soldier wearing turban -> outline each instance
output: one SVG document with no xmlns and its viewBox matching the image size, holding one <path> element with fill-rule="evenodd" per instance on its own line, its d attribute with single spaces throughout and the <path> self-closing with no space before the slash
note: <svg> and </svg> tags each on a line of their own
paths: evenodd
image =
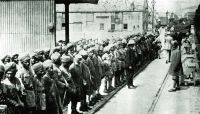
<svg viewBox="0 0 200 114">
<path fill-rule="evenodd" d="M 44 91 L 44 79 L 43 81 L 44 69 L 43 65 L 40 61 L 39 63 L 37 63 L 33 65 L 33 69 L 36 75 L 35 77 L 35 81 L 34 88 L 36 99 L 36 113 L 39 114 L 43 114 L 46 109 L 46 104 L 45 100 L 46 102 L 46 97 L 45 97 L 46 95 Z"/>
<path fill-rule="evenodd" d="M 27 108 L 26 113 L 30 113 L 34 111 L 35 111 L 36 104 L 35 101 L 35 92 L 34 90 L 35 74 L 31 66 L 30 60 L 31 58 L 29 54 L 25 53 L 19 56 L 19 59 L 21 63 L 22 67 L 17 73 L 17 77 L 20 79 L 21 79 L 23 86 L 24 84 L 24 88 L 25 96 L 24 95 L 25 102 L 24 100 L 25 104 L 25 108 Z"/>
<path fill-rule="evenodd" d="M 3 63 L 3 64 L 7 64 L 7 63 L 11 62 L 11 56 L 9 55 L 4 56 L 1 60 Z"/>
<path fill-rule="evenodd" d="M 82 100 L 84 98 L 83 93 L 84 90 L 83 89 L 84 83 L 82 82 L 85 82 L 82 77 L 82 73 L 83 75 L 81 68 L 80 63 L 81 65 L 82 57 L 82 56 L 78 54 L 77 54 L 74 59 L 74 64 L 73 62 L 69 69 L 70 73 L 71 73 L 72 79 L 76 88 L 76 92 L 74 96 L 72 98 L 72 112 L 73 114 L 77 114 L 80 113 L 76 110 L 77 104 L 77 102 Z"/>
<path fill-rule="evenodd" d="M 6 105 L 8 106 L 8 112 L 12 114 L 15 114 L 22 113 L 22 110 L 24 106 L 24 102 L 23 104 L 21 97 L 22 97 L 22 90 L 21 92 L 22 88 L 21 83 L 19 79 L 15 77 L 17 70 L 16 64 L 13 62 L 11 62 L 5 65 L 5 73 L 6 77 L 2 82 L 2 83 L 4 86 L 4 94 L 6 98 L 5 97 L 6 101 Z"/>
<path fill-rule="evenodd" d="M 64 94 L 62 95 L 63 101 L 63 105 L 66 106 L 68 105 L 72 97 L 75 93 L 76 89 L 74 83 L 72 79 L 71 74 L 69 70 L 69 68 L 72 63 L 71 57 L 64 54 L 63 54 L 61 58 L 61 63 L 62 63 L 60 67 L 59 67 L 62 73 L 63 78 L 64 78 L 63 82 L 65 83 L 66 87 Z"/>
<path fill-rule="evenodd" d="M 82 73 L 83 73 L 82 76 L 86 83 L 83 87 L 85 91 L 84 92 L 85 98 L 81 101 L 81 105 L 80 110 L 82 111 L 86 111 L 90 109 L 87 105 L 86 101 L 87 97 L 86 99 L 87 96 L 90 102 L 90 97 L 92 94 L 93 93 L 92 84 L 93 83 L 91 79 L 92 79 L 89 67 L 88 68 L 88 64 L 86 60 L 87 60 L 88 56 L 88 55 L 87 51 L 83 50 L 82 49 L 79 53 L 82 57 L 83 58 L 80 67 L 81 65 Z"/>
<path fill-rule="evenodd" d="M 50 60 L 46 60 L 45 62 L 44 60 L 43 67 L 44 65 L 45 75 L 43 76 L 44 86 L 44 91 L 46 95 L 46 113 L 51 114 L 62 114 L 63 112 L 62 113 L 62 108 L 63 108 L 60 96 L 60 93 L 58 89 L 58 78 L 57 73 L 54 69 L 53 66 L 53 62 Z"/>
</svg>

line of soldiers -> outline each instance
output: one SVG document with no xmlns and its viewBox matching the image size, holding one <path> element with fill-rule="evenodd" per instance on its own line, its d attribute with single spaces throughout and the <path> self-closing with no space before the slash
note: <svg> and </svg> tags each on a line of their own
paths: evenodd
<svg viewBox="0 0 200 114">
<path fill-rule="evenodd" d="M 98 44 L 81 44 L 77 45 L 74 43 L 69 43 L 63 46 L 58 46 L 51 50 L 44 50 L 36 51 L 31 55 L 26 53 L 24 54 L 16 54 L 12 56 L 7 55 L 1 59 L 0 70 L 0 75 L 1 79 L 0 88 L 0 106 L 7 109 L 7 114 L 62 114 L 65 106 L 66 108 L 71 101 L 72 114 L 77 114 L 81 113 L 77 109 L 77 103 L 81 101 L 80 111 L 87 111 L 91 109 L 91 107 L 103 97 L 99 91 L 102 84 L 102 79 L 105 79 L 104 93 L 109 93 L 119 86 L 126 82 L 129 89 L 136 88 L 133 84 L 133 74 L 147 61 L 155 59 L 157 50 L 156 43 L 154 42 L 156 37 L 152 35 L 144 36 L 139 34 L 137 35 L 132 35 L 125 39 L 106 40 Z M 112 81 L 116 82 L 113 87 Z"/>
</svg>

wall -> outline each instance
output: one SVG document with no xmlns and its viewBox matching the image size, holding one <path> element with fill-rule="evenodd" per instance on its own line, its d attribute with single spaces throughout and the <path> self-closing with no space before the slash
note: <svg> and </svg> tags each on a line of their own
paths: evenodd
<svg viewBox="0 0 200 114">
<path fill-rule="evenodd" d="M 69 16 L 70 36 L 69 34 L 70 40 L 71 41 L 77 41 L 84 38 L 85 39 L 103 39 L 117 37 L 124 37 L 131 34 L 138 33 L 142 33 L 143 31 L 143 12 L 123 12 L 117 13 L 117 14 L 113 12 L 107 13 L 87 13 L 84 12 L 80 13 L 70 13 Z M 57 29 L 56 37 L 57 41 L 60 40 L 64 40 L 64 30 L 61 30 Z M 111 32 L 111 24 L 115 24 L 115 31 Z M 104 24 L 104 29 L 102 30 L 100 30 L 100 25 L 101 23 Z M 128 24 L 128 29 L 124 29 L 123 26 L 123 24 Z M 120 21 L 116 21 L 115 18 L 118 18 L 119 20 Z M 134 27 L 135 25 L 135 29 Z"/>
<path fill-rule="evenodd" d="M 0 50 L 0 54 L 9 54 L 27 52 L 38 49 L 50 48 L 54 47 L 55 41 L 54 33 L 49 32 L 48 26 L 50 23 L 54 23 L 54 0 L 8 0 L 10 1 L 4 0 L 0 0 Z"/>
</svg>

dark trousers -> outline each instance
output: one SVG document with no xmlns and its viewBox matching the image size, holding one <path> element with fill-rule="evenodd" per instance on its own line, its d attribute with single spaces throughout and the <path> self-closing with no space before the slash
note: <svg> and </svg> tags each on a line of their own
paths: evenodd
<svg viewBox="0 0 200 114">
<path fill-rule="evenodd" d="M 78 103 L 78 99 L 76 98 L 74 97 L 76 96 L 72 97 L 71 102 L 71 108 L 72 112 L 76 111 L 77 103 Z"/>
<path fill-rule="evenodd" d="M 122 71 L 118 69 L 115 73 L 115 84 L 117 87 L 120 83 L 120 77 L 122 73 Z"/>
<path fill-rule="evenodd" d="M 81 107 L 87 107 L 86 96 L 86 94 L 87 86 L 83 86 L 83 90 L 84 90 L 82 94 L 83 96 L 83 98 L 81 100 Z"/>
<path fill-rule="evenodd" d="M 127 83 L 127 86 L 129 86 L 133 85 L 133 80 L 134 70 L 132 69 L 128 69 L 127 67 L 126 72 L 127 70 L 127 75 L 126 79 Z"/>
</svg>

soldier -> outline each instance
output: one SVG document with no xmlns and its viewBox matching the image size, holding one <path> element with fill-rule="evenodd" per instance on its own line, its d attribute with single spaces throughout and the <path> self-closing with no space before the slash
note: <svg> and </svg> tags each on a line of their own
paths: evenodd
<svg viewBox="0 0 200 114">
<path fill-rule="evenodd" d="M 3 85 L 4 86 L 2 83 L 3 78 L 4 79 L 5 70 L 4 65 L 0 63 L 0 104 L 2 105 L 6 105 L 6 101 L 5 96 L 4 89 Z"/>
<path fill-rule="evenodd" d="M 133 76 L 135 68 L 136 62 L 136 54 L 135 41 L 131 39 L 130 39 L 127 45 L 128 45 L 128 48 L 126 52 L 125 62 L 126 66 L 127 76 L 126 80 L 127 78 L 127 85 L 129 89 L 132 89 L 137 87 L 133 85 Z"/>
<path fill-rule="evenodd" d="M 82 77 L 86 84 L 83 86 L 84 91 L 85 89 L 84 94 L 84 98 L 81 102 L 81 105 L 80 110 L 83 111 L 87 111 L 91 109 L 91 108 L 87 106 L 86 98 L 87 99 L 88 99 L 89 101 L 91 94 L 92 96 L 93 91 L 92 86 L 91 74 L 88 65 L 87 67 L 87 63 L 86 61 L 88 57 L 88 53 L 84 50 L 80 51 L 79 53 L 82 57 L 83 58 L 80 67 L 81 65 L 82 74 L 83 72 Z M 87 94 L 87 98 L 86 97 Z"/>
<path fill-rule="evenodd" d="M 95 90 L 96 92 L 93 98 L 94 101 L 98 101 L 101 97 L 100 92 L 99 94 L 99 90 L 101 85 L 102 69 L 101 66 L 101 62 L 98 56 L 97 49 L 94 48 L 92 52 L 91 50 L 92 55 L 92 59 L 96 73 L 95 82 L 94 82 L 96 86 Z"/>
<path fill-rule="evenodd" d="M 59 89 L 61 100 L 63 101 L 65 89 L 67 88 L 66 82 L 65 84 L 66 81 L 62 74 L 61 70 L 59 68 L 61 64 L 61 59 L 60 61 L 61 56 L 60 53 L 56 52 L 51 55 L 51 59 L 53 63 L 53 67 L 56 73 L 54 73 L 58 75 L 56 75 L 58 80 L 57 83 L 58 88 L 57 86 L 58 90 Z"/>
<path fill-rule="evenodd" d="M 69 70 L 70 65 L 72 64 L 71 61 L 71 57 L 67 55 L 63 54 L 61 58 L 61 62 L 62 62 L 61 66 L 59 67 L 62 73 L 62 77 L 63 76 L 65 80 L 64 81 L 66 85 L 65 94 L 64 92 L 63 99 L 63 106 L 67 108 L 67 106 L 69 103 L 73 95 L 75 94 L 76 90 L 74 83 L 72 79 L 71 74 Z"/>
<path fill-rule="evenodd" d="M 98 45 L 96 49 L 98 50 L 96 50 L 97 54 L 98 62 L 99 64 L 98 65 L 99 71 L 98 69 L 100 77 L 99 81 L 100 85 L 98 90 L 97 93 L 97 99 L 100 99 L 104 97 L 100 94 L 100 92 L 101 80 L 103 77 L 103 63 L 102 59 L 103 51 L 103 47 L 100 45 Z"/>
<path fill-rule="evenodd" d="M 44 89 L 46 96 L 46 113 L 49 114 L 61 114 L 63 113 L 62 110 L 63 109 L 61 100 L 60 95 L 58 88 L 58 78 L 57 73 L 53 68 L 53 64 L 51 60 L 46 60 L 43 64 L 45 72 L 45 75 L 43 76 L 44 84 Z"/>
<path fill-rule="evenodd" d="M 94 84 L 96 76 L 97 75 L 95 69 L 92 59 L 92 57 L 91 52 L 90 54 L 88 50 L 88 56 L 86 60 L 86 64 L 89 68 L 91 76 L 92 88 L 91 88 L 93 92 L 93 95 L 90 97 L 93 98 L 95 96 L 96 84 L 95 82 Z M 94 100 L 89 99 L 89 105 L 92 106 L 96 103 Z"/>
<path fill-rule="evenodd" d="M 108 91 L 110 91 L 114 90 L 114 87 L 112 85 L 112 81 L 115 75 L 115 73 L 117 70 L 116 63 L 114 55 L 115 45 L 114 44 L 110 44 L 110 48 L 109 52 L 110 50 L 109 54 L 111 62 L 111 69 L 112 75 L 110 81 L 111 79 L 111 86 L 109 86 Z"/>
<path fill-rule="evenodd" d="M 6 77 L 2 82 L 2 83 L 4 86 L 4 92 L 6 103 L 6 104 L 8 107 L 8 113 L 11 114 L 23 114 L 24 104 L 22 101 L 21 83 L 19 79 L 15 77 L 17 70 L 16 64 L 13 62 L 11 62 L 5 65 L 5 73 Z"/>
<path fill-rule="evenodd" d="M 104 93 L 108 93 L 109 91 L 107 90 L 111 87 L 112 83 L 112 78 L 111 63 L 111 59 L 109 53 L 110 55 L 109 47 L 110 49 L 110 46 L 106 46 L 104 49 L 104 53 L 102 57 L 103 63 L 103 74 L 105 78 L 105 82 Z"/>
<path fill-rule="evenodd" d="M 44 72 L 43 65 L 40 61 L 39 63 L 37 63 L 33 65 L 33 69 L 36 75 L 35 78 L 34 84 L 34 88 L 36 99 L 36 113 L 39 114 L 44 114 L 46 109 L 46 96 L 44 90 L 44 83 L 43 78 Z"/>
<path fill-rule="evenodd" d="M 24 86 L 24 97 L 25 109 L 26 107 L 25 113 L 29 114 L 34 113 L 36 107 L 35 98 L 34 86 L 35 74 L 31 66 L 30 59 L 31 59 L 29 54 L 23 54 L 19 56 L 22 67 L 17 73 L 17 77 L 19 77 L 21 79 L 22 83 Z"/>
<path fill-rule="evenodd" d="M 120 44 L 118 41 L 115 45 L 116 45 L 116 47 L 114 51 L 114 57 L 116 66 L 115 77 L 115 85 L 116 87 L 120 86 L 120 82 L 121 68 L 120 51 L 119 53 L 120 46 L 119 48 Z"/>
<path fill-rule="evenodd" d="M 125 57 L 126 52 L 125 54 L 125 48 L 123 48 L 123 43 L 120 41 L 118 45 L 119 45 L 119 58 L 121 70 L 120 74 L 121 73 L 120 83 L 123 83 L 124 79 L 124 78 L 125 73 L 124 75 L 125 70 L 124 72 L 125 66 L 125 61 L 124 63 Z"/>
<path fill-rule="evenodd" d="M 74 96 L 72 98 L 72 114 L 80 114 L 76 109 L 77 105 L 77 102 L 81 101 L 83 98 L 83 86 L 86 85 L 85 81 L 83 81 L 82 74 L 83 74 L 80 66 L 82 60 L 82 56 L 78 54 L 79 55 L 76 55 L 74 59 L 74 64 L 73 62 L 69 69 L 72 76 L 72 79 L 74 83 L 76 88 L 76 92 Z"/>
</svg>

